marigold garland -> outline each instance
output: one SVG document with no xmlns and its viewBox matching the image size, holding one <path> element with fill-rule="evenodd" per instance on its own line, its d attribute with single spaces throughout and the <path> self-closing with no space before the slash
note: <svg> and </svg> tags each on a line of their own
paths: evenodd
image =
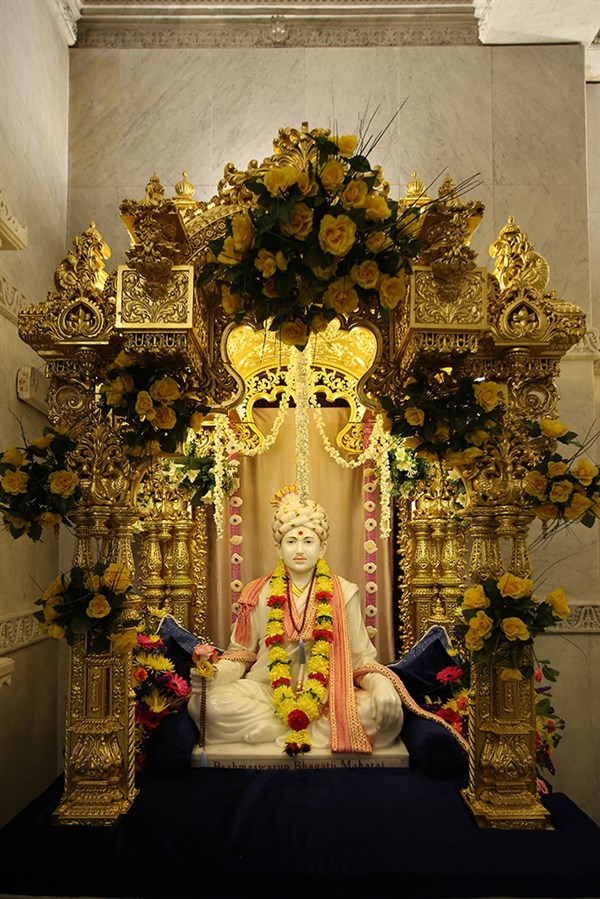
<svg viewBox="0 0 600 899">
<path fill-rule="evenodd" d="M 277 716 L 291 728 L 285 739 L 286 753 L 293 756 L 311 750 L 311 744 L 307 729 L 310 723 L 320 717 L 327 695 L 330 647 L 333 640 L 332 585 L 331 573 L 325 559 L 319 559 L 316 566 L 316 597 L 318 601 L 313 632 L 314 643 L 307 665 L 307 680 L 303 690 L 297 696 L 292 686 L 290 661 L 284 646 L 283 608 L 288 598 L 288 575 L 283 561 L 279 560 L 270 581 L 270 589 L 268 601 L 269 613 L 267 622 L 265 644 L 269 648 L 268 659 L 269 680 L 273 691 L 273 702 Z"/>
</svg>

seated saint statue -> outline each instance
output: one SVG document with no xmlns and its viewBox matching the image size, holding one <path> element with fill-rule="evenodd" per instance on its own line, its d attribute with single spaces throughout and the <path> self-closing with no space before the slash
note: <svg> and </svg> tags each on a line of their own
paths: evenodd
<svg viewBox="0 0 600 899">
<path fill-rule="evenodd" d="M 301 502 L 294 487 L 288 487 L 276 494 L 272 529 L 280 557 L 274 572 L 247 584 L 242 593 L 229 647 L 217 662 L 215 675 L 208 682 L 205 698 L 205 744 L 234 743 L 262 744 L 272 742 L 291 755 L 317 748 L 339 753 L 367 753 L 394 743 L 403 724 L 402 684 L 393 672 L 376 662 L 376 651 L 365 628 L 358 587 L 330 571 L 324 559 L 330 527 L 324 509 L 314 501 Z M 201 701 L 201 677 L 192 671 L 192 695 L 187 709 L 200 729 Z"/>
</svg>

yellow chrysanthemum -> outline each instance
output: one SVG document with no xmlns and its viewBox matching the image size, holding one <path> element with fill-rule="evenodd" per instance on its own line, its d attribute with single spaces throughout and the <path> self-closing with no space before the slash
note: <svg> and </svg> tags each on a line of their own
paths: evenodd
<svg viewBox="0 0 600 899">
<path fill-rule="evenodd" d="M 146 702 L 152 712 L 159 713 L 166 710 L 169 706 L 169 701 L 160 691 L 157 687 L 153 687 L 150 691 L 145 699 Z"/>
<path fill-rule="evenodd" d="M 272 645 L 269 650 L 268 656 L 270 665 L 277 662 L 283 663 L 287 663 L 288 661 L 287 653 L 283 647 L 276 645 Z"/>
<path fill-rule="evenodd" d="M 148 654 L 144 667 L 148 668 L 154 671 L 159 672 L 174 671 L 174 664 L 169 659 L 162 655 L 156 655 Z M 138 657 L 138 664 L 140 664 Z"/>
<path fill-rule="evenodd" d="M 307 668 L 308 674 L 315 673 L 323 674 L 326 678 L 329 673 L 329 663 L 328 659 L 321 656 L 317 656 L 313 653 L 308 663 Z"/>
<path fill-rule="evenodd" d="M 302 711 L 304 711 L 311 721 L 315 720 L 319 717 L 321 709 L 321 703 L 307 692 L 303 692 L 298 698 L 297 705 Z"/>
</svg>

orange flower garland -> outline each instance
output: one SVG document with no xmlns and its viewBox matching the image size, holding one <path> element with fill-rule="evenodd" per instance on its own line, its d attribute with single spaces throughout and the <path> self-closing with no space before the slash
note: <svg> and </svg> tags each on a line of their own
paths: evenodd
<svg viewBox="0 0 600 899">
<path fill-rule="evenodd" d="M 307 666 L 307 682 L 303 690 L 297 695 L 291 684 L 291 664 L 284 646 L 285 639 L 283 619 L 283 608 L 288 596 L 288 577 L 283 561 L 279 560 L 270 581 L 270 592 L 268 601 L 269 613 L 267 622 L 265 643 L 269 650 L 268 657 L 269 680 L 273 691 L 273 702 L 277 716 L 291 728 L 285 739 L 286 753 L 293 756 L 301 752 L 310 752 L 311 744 L 307 729 L 310 723 L 320 717 L 327 695 L 330 647 L 333 640 L 332 620 L 333 614 L 331 605 L 332 593 L 331 575 L 327 564 L 323 559 L 319 559 L 316 566 L 316 597 L 318 602 L 313 633 L 314 644 Z"/>
</svg>

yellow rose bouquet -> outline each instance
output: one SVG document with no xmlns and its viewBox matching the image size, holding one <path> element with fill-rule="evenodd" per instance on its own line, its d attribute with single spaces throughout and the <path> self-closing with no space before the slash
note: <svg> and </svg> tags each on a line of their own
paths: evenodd
<svg viewBox="0 0 600 899">
<path fill-rule="evenodd" d="M 190 430 L 200 430 L 203 417 L 210 410 L 200 400 L 190 373 L 187 369 L 174 370 L 170 367 L 157 366 L 153 361 L 147 364 L 121 352 L 116 358 L 100 390 L 102 409 L 105 415 L 111 413 L 123 426 L 122 436 L 131 456 L 153 456 L 162 453 L 173 453 L 187 438 Z"/>
<path fill-rule="evenodd" d="M 5 527 L 14 539 L 24 535 L 35 541 L 40 539 L 45 528 L 56 528 L 63 523 L 70 527 L 69 514 L 80 496 L 81 491 L 78 474 L 68 468 L 67 455 L 76 447 L 76 443 L 66 432 L 46 426 L 41 437 L 25 442 L 24 446 L 9 448 L 0 455 L 0 509 Z"/>
<path fill-rule="evenodd" d="M 535 515 L 544 523 L 555 522 L 559 525 L 578 521 L 590 528 L 600 515 L 600 467 L 581 454 L 583 446 L 576 441 L 577 434 L 555 419 L 542 419 L 539 423 L 531 424 L 529 429 L 532 438 L 575 445 L 577 449 L 569 459 L 551 450 L 546 451 L 538 464 L 528 472 L 523 481 L 524 494 Z"/>
<path fill-rule="evenodd" d="M 396 406 L 388 397 L 381 397 L 382 408 L 391 422 L 391 434 L 403 440 L 417 455 L 426 459 L 440 459 L 451 468 L 469 464 L 482 455 L 484 444 L 501 431 L 504 409 L 500 388 L 495 382 L 484 380 L 475 381 L 467 377 L 459 377 L 445 370 L 429 371 L 422 369 L 417 371 L 405 381 L 403 400 Z"/>
<path fill-rule="evenodd" d="M 472 656 L 473 663 L 492 663 L 503 667 L 501 678 L 519 680 L 534 673 L 534 660 L 533 647 L 534 639 L 549 627 L 566 618 L 570 611 L 563 589 L 554 590 L 542 601 L 533 596 L 533 582 L 528 578 L 521 578 L 506 570 L 499 579 L 490 578 L 467 589 L 458 601 L 456 632 Z M 543 675 L 549 680 L 555 680 L 557 673 L 544 662 L 540 664 Z"/>
<path fill-rule="evenodd" d="M 198 285 L 217 284 L 226 313 L 239 322 L 247 312 L 253 312 L 258 322 L 266 324 L 284 343 L 303 349 L 311 332 L 322 331 L 335 316 L 347 317 L 361 308 L 378 309 L 384 320 L 404 300 L 406 275 L 411 273 L 411 261 L 421 249 L 418 237 L 420 207 L 392 200 L 379 168 L 372 166 L 353 135 L 335 136 L 328 131 L 316 128 L 307 135 L 309 146 L 295 165 L 282 159 L 281 164 L 245 173 L 245 186 L 254 202 L 227 220 L 226 235 L 209 243 L 215 259 L 204 266 Z"/>
<path fill-rule="evenodd" d="M 75 566 L 68 573 L 59 575 L 47 588 L 35 604 L 41 606 L 41 610 L 33 615 L 40 622 L 42 632 L 55 639 L 65 639 L 71 646 L 78 634 L 89 634 L 91 651 L 106 651 L 112 648 L 119 652 L 132 648 L 135 643 L 135 631 L 133 627 L 125 631 L 118 630 L 119 615 L 132 588 L 133 578 L 132 572 L 122 564 L 98 562 L 90 568 Z"/>
</svg>

